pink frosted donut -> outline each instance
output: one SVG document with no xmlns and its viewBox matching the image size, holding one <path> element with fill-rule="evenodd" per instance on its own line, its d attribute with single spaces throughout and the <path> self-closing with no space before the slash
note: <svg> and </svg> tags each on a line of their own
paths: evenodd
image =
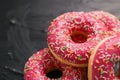
<svg viewBox="0 0 120 80">
<path fill-rule="evenodd" d="M 62 80 L 86 80 L 87 76 L 86 73 L 86 69 L 84 68 L 75 68 L 62 64 L 54 58 L 52 54 L 50 53 L 48 48 L 46 48 L 44 49 L 39 51 L 31 56 L 27 62 L 26 62 L 24 70 L 24 79 L 27 80 L 59 80 L 57 79 Z"/>
<path fill-rule="evenodd" d="M 87 13 L 83 12 L 67 12 L 69 13 L 65 13 L 59 16 L 51 22 L 51 24 L 48 29 L 48 37 L 47 42 L 48 40 L 48 46 L 53 55 L 60 61 L 65 64 L 77 67 L 83 67 L 87 66 L 88 62 L 88 59 L 92 50 L 97 43 L 102 39 L 105 37 L 102 35 L 107 35 L 102 33 L 108 32 L 107 31 L 107 29 L 104 23 L 100 20 L 88 15 Z"/>
<path fill-rule="evenodd" d="M 116 32 L 120 32 L 120 22 L 118 18 L 112 14 L 108 12 L 102 11 L 92 11 L 87 13 L 92 16 L 96 19 L 98 19 L 102 21 L 102 23 L 103 21 L 106 27 L 109 32 L 109 34 L 114 34 L 110 32 L 112 31 Z"/>
<path fill-rule="evenodd" d="M 91 80 L 120 80 L 120 36 L 115 36 L 107 38 L 106 38 L 99 43 L 95 48 L 93 51 L 91 56 L 90 56 L 88 68 L 88 79 Z"/>
</svg>

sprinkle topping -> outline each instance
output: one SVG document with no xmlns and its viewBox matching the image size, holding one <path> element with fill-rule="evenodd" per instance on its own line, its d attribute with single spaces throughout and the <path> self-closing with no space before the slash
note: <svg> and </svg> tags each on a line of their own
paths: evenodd
<svg viewBox="0 0 120 80">
<path fill-rule="evenodd" d="M 94 78 L 99 78 L 100 80 L 104 79 L 105 80 L 109 80 L 113 79 L 112 80 L 116 79 L 116 76 L 119 80 L 120 78 L 120 74 L 119 74 L 120 66 L 116 65 L 120 62 L 120 48 L 115 47 L 114 44 L 118 43 L 120 39 L 119 36 L 115 36 L 111 38 L 110 38 L 99 45 L 95 52 L 96 53 L 91 54 L 94 55 L 93 61 L 92 62 L 93 64 L 91 65 L 92 69 L 92 80 L 96 79 Z M 119 78 L 118 76 L 119 75 Z"/>
<path fill-rule="evenodd" d="M 69 13 L 65 13 L 59 16 L 51 22 L 51 25 L 49 26 L 48 31 L 49 32 L 47 42 L 48 40 L 48 44 L 53 52 L 63 60 L 68 61 L 68 63 L 79 64 L 79 65 L 83 64 L 87 64 L 88 63 L 88 59 L 90 55 L 90 54 L 87 53 L 90 52 L 98 42 L 104 38 L 102 33 L 106 31 L 107 33 L 107 30 L 104 23 L 101 21 L 97 19 L 96 19 L 92 16 L 85 12 L 67 12 Z M 76 58 L 77 56 L 75 55 L 80 55 L 83 57 L 81 58 L 80 56 L 77 58 Z M 56 47 L 59 47 L 59 49 L 57 52 Z M 58 43 L 59 41 L 59 45 L 55 45 Z M 67 55 L 66 57 L 66 54 L 70 54 L 72 55 Z"/>
<path fill-rule="evenodd" d="M 44 49 L 39 51 L 31 56 L 28 60 L 25 65 L 24 71 L 25 75 L 24 73 L 24 79 L 27 80 L 59 80 L 57 79 L 62 80 L 77 80 L 79 79 L 84 80 L 84 79 L 86 76 L 86 69 L 84 68 L 74 68 L 67 65 L 61 63 L 55 59 L 51 53 L 50 53 L 48 48 L 46 48 Z M 57 78 L 48 77 L 47 73 L 51 72 L 49 71 L 54 71 L 56 70 L 62 73 L 62 75 Z"/>
</svg>

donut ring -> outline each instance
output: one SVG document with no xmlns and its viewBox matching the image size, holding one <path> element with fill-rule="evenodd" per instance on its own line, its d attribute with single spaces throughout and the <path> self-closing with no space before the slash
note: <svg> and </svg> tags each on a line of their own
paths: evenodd
<svg viewBox="0 0 120 80">
<path fill-rule="evenodd" d="M 93 51 L 91 56 L 90 56 L 88 68 L 88 79 L 91 80 L 120 80 L 120 36 L 115 36 L 107 38 L 106 38 L 99 43 L 95 48 Z"/>
<path fill-rule="evenodd" d="M 54 58 L 52 54 L 50 53 L 48 48 L 46 48 L 44 49 L 39 51 L 31 56 L 27 62 L 26 62 L 24 70 L 24 79 L 27 80 L 58 80 L 56 79 L 63 80 L 86 80 L 87 75 L 86 74 L 86 68 L 75 68 L 62 64 Z"/>
<path fill-rule="evenodd" d="M 77 67 L 84 67 L 88 65 L 88 59 L 90 55 L 91 51 L 98 42 L 100 41 L 103 34 L 101 34 L 105 31 L 107 32 L 106 28 L 104 24 L 104 23 L 97 19 L 88 15 L 84 12 L 67 12 L 69 13 L 65 13 L 59 16 L 51 22 L 51 24 L 48 29 L 48 37 L 47 42 L 48 40 L 48 46 L 53 55 L 60 61 L 65 64 Z"/>
</svg>

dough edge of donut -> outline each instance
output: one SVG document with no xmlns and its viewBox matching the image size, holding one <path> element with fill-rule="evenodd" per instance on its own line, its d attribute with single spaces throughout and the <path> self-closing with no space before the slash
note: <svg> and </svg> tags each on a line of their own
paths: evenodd
<svg viewBox="0 0 120 80">
<path fill-rule="evenodd" d="M 71 63 L 66 60 L 64 60 L 60 58 L 59 57 L 51 48 L 48 43 L 48 47 L 54 57 L 62 63 L 63 63 L 70 66 L 77 67 L 87 67 L 89 65 L 87 64 L 77 64 Z"/>
</svg>

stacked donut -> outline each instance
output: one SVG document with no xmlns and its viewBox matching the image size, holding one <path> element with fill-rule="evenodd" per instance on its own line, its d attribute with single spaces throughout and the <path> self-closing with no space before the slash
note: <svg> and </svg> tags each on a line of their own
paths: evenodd
<svg viewBox="0 0 120 80">
<path fill-rule="evenodd" d="M 53 20 L 48 28 L 48 36 L 47 40 L 48 44 L 48 48 L 39 51 L 31 56 L 28 60 L 25 65 L 24 72 L 25 72 L 24 77 L 25 80 L 76 80 L 112 80 L 116 79 L 119 80 L 120 78 L 120 41 L 119 35 L 120 31 L 120 23 L 118 19 L 118 18 L 111 14 L 103 11 L 92 11 L 90 12 L 71 12 L 65 13 L 59 16 Z M 87 71 L 88 73 L 88 78 L 87 75 Z"/>
</svg>

